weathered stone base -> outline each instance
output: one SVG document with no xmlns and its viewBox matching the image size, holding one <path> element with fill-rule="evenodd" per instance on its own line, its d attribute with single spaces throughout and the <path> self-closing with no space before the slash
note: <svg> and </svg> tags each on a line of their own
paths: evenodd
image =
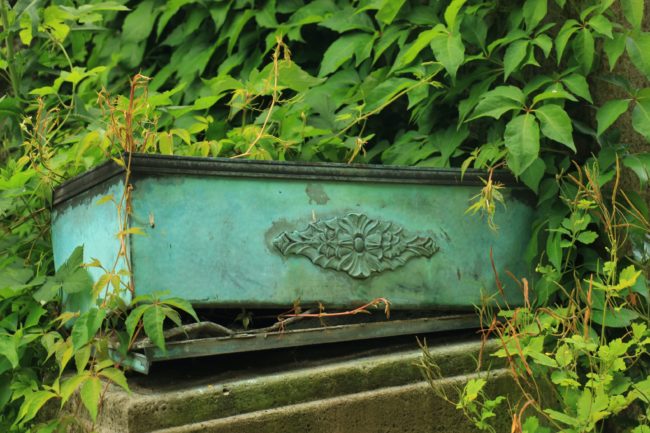
<svg viewBox="0 0 650 433">
<path fill-rule="evenodd" d="M 331 359 L 326 362 L 284 362 L 279 365 L 251 369 L 233 375 L 222 372 L 179 380 L 177 384 L 166 381 L 164 371 L 157 377 L 136 377 L 132 382 L 132 394 L 111 387 L 105 398 L 95 431 L 101 433 L 215 433 L 236 432 L 241 433 L 280 432 L 284 433 L 367 432 L 440 432 L 467 433 L 475 431 L 460 411 L 435 395 L 415 364 L 421 358 L 414 342 L 409 348 L 382 354 L 368 353 Z M 465 342 L 430 345 L 430 349 L 446 377 L 439 382 L 455 398 L 453 389 L 477 374 L 475 359 L 481 349 L 480 341 L 474 339 Z M 511 394 L 515 389 L 504 370 L 495 368 L 490 374 L 490 388 L 497 394 Z M 502 416 L 499 431 L 509 432 L 510 428 L 508 416 Z M 259 353 L 259 365 L 267 365 L 263 353 Z M 216 360 L 214 371 L 219 371 Z"/>
</svg>

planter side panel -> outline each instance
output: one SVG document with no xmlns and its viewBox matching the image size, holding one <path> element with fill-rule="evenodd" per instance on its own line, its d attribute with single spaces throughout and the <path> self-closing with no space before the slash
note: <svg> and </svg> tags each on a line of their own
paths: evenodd
<svg viewBox="0 0 650 433">
<path fill-rule="evenodd" d="M 162 176 L 137 178 L 133 195 L 133 222 L 146 228 L 146 236 L 132 236 L 131 243 L 136 288 L 139 294 L 163 290 L 201 305 L 289 308 L 297 298 L 305 305 L 320 301 L 328 308 L 359 305 L 378 297 L 387 297 L 396 309 L 470 309 L 496 290 L 489 257 L 490 246 L 499 272 L 507 270 L 518 276 L 529 275 L 522 255 L 530 236 L 532 209 L 506 191 L 507 209 L 499 206 L 496 221 L 501 228 L 498 233 L 491 231 L 480 217 L 465 214 L 470 198 L 478 193 L 480 187 L 361 183 L 215 177 Z M 302 241 L 283 253 L 279 240 L 283 234 Z M 406 243 L 414 238 L 431 239 L 428 249 Z M 521 301 L 519 291 L 511 286 L 507 297 L 513 305 Z M 318 256 L 319 265 L 311 262 L 310 257 Z M 398 246 L 392 250 L 387 247 L 392 242 Z"/>
<path fill-rule="evenodd" d="M 59 205 L 52 211 L 52 237 L 54 262 L 57 269 L 64 263 L 77 246 L 84 246 L 84 263 L 88 263 L 93 259 L 97 258 L 105 268 L 111 270 L 116 261 L 120 246 L 116 235 L 118 231 L 118 218 L 116 206 L 111 202 L 97 205 L 97 201 L 106 195 L 111 194 L 117 199 L 122 195 L 124 187 L 122 180 L 111 180 L 94 187 Z M 86 310 L 93 305 L 90 292 L 65 295 L 66 308 L 70 311 Z M 88 269 L 93 281 L 97 281 L 105 272 L 101 269 L 92 267 Z M 123 261 L 118 261 L 116 270 L 127 269 Z"/>
</svg>

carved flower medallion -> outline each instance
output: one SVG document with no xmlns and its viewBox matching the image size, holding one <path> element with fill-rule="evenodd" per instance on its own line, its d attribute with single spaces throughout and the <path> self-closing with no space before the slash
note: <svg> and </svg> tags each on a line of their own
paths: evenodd
<svg viewBox="0 0 650 433">
<path fill-rule="evenodd" d="M 308 257 L 312 262 L 321 267 L 345 272 L 355 278 L 366 278 L 373 274 L 394 269 L 405 264 L 409 259 L 420 256 L 431 257 L 438 249 L 431 237 L 409 237 L 404 234 L 402 227 L 394 223 L 372 219 L 363 214 L 352 213 L 345 216 L 310 223 L 307 228 L 301 231 L 284 232 L 274 239 L 273 243 L 283 255 L 302 255 Z"/>
</svg>

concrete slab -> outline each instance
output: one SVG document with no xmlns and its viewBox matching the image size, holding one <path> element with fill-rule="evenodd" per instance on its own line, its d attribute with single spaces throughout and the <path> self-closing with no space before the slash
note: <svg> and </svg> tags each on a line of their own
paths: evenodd
<svg viewBox="0 0 650 433">
<path fill-rule="evenodd" d="M 106 394 L 95 429 L 99 433 L 183 433 L 206 432 L 348 432 L 471 432 L 471 426 L 453 406 L 436 398 L 416 365 L 421 353 L 412 339 L 409 345 L 383 347 L 379 353 L 375 350 L 337 356 L 324 360 L 271 360 L 266 353 L 256 354 L 258 367 L 234 371 L 220 370 L 218 357 L 204 360 L 215 364 L 213 369 L 196 373 L 183 371 L 187 364 L 170 365 L 148 377 L 132 377 L 130 394 L 111 386 Z M 482 350 L 480 341 L 474 337 L 466 341 L 428 343 L 445 376 L 443 386 L 459 385 L 475 373 L 478 353 Z M 511 388 L 505 370 L 498 370 L 490 385 L 507 391 Z M 482 349 L 489 353 L 496 346 L 492 343 Z"/>
</svg>

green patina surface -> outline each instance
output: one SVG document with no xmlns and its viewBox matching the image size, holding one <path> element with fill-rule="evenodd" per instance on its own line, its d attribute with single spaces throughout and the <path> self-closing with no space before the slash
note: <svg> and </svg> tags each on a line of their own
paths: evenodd
<svg viewBox="0 0 650 433">
<path fill-rule="evenodd" d="M 507 208 L 498 208 L 496 223 L 508 228 L 499 232 L 490 231 L 480 217 L 465 214 L 471 198 L 477 194 L 481 187 L 418 184 L 231 177 L 227 176 L 157 175 L 134 175 L 133 182 L 131 225 L 144 228 L 146 234 L 131 236 L 130 247 L 137 294 L 164 291 L 206 306 L 288 307 L 298 298 L 304 304 L 320 302 L 331 308 L 362 304 L 378 297 L 389 298 L 394 309 L 469 309 L 496 291 L 489 256 L 491 248 L 498 271 L 508 270 L 519 277 L 529 275 L 523 257 L 526 243 L 520 240 L 530 238 L 531 208 L 506 189 Z M 59 264 L 77 245 L 85 244 L 85 257 L 111 261 L 118 246 L 114 233 L 117 229 L 117 216 L 110 204 L 98 206 L 95 202 L 107 191 L 119 192 L 120 183 L 111 186 L 100 185 L 61 204 L 55 210 L 53 222 L 55 259 Z M 518 290 L 512 286 L 506 294 L 512 304 L 520 301 Z"/>
</svg>

